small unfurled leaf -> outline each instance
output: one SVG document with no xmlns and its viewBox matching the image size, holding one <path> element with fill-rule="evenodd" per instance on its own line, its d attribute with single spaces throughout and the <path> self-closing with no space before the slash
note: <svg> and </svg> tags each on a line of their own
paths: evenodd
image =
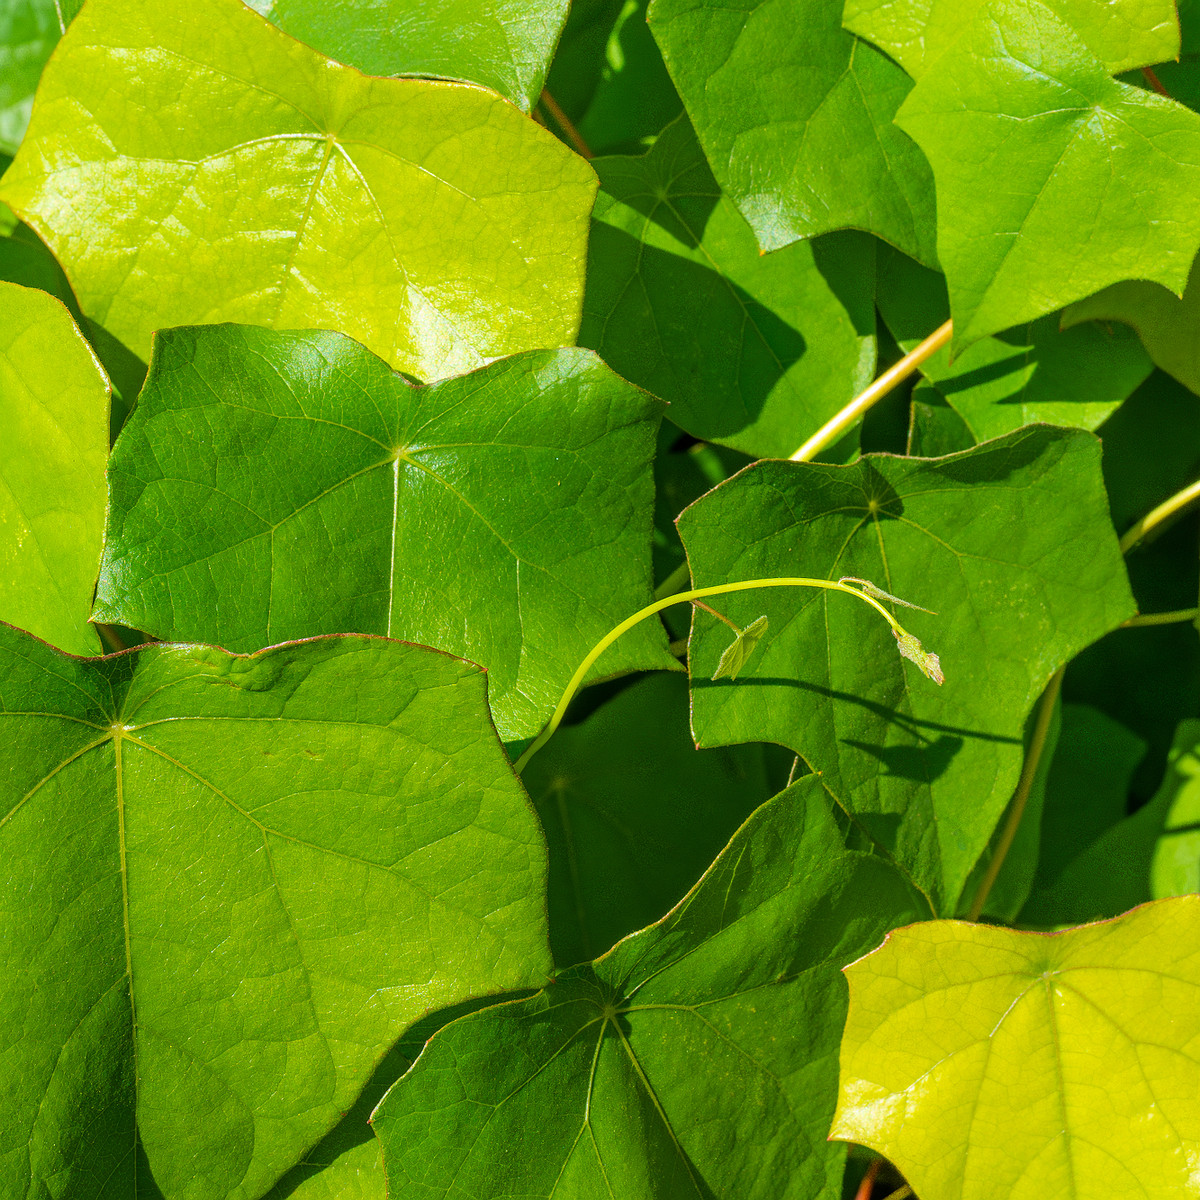
<svg viewBox="0 0 1200 1200">
<path fill-rule="evenodd" d="M 901 654 L 905 658 L 915 663 L 926 676 L 940 686 L 945 682 L 938 655 L 924 650 L 919 639 L 908 633 L 901 634 L 893 631 Z"/>
<path fill-rule="evenodd" d="M 1200 1044 L 1200 895 L 1145 904 L 1117 920 L 1045 935 L 965 922 L 926 922 L 893 932 L 880 948 L 846 969 L 852 999 L 842 1044 L 839 1104 L 830 1136 L 867 1146 L 892 1160 L 921 1200 L 1017 1200 L 1052 1196 L 1070 1200 L 1172 1200 L 1195 1195 L 1200 1116 L 1195 1070 Z"/>
<path fill-rule="evenodd" d="M 739 632 L 733 643 L 728 646 L 722 655 L 714 672 L 711 677 L 714 681 L 725 677 L 736 679 L 739 673 L 753 653 L 761 638 L 765 635 L 768 625 L 768 617 L 764 615 L 759 617 Z"/>
</svg>

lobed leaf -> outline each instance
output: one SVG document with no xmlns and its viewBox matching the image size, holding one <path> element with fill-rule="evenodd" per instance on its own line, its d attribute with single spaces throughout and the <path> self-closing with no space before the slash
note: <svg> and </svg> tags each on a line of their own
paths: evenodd
<svg viewBox="0 0 1200 1200">
<path fill-rule="evenodd" d="M 1190 896 L 1143 906 L 1115 921 L 1046 935 L 957 922 L 928 922 L 891 933 L 881 948 L 846 969 L 852 996 L 842 1047 L 839 1104 L 831 1136 L 859 1142 L 889 1157 L 922 1200 L 984 1200 L 1055 1195 L 1070 1200 L 1171 1200 L 1192 1191 L 1200 1145 L 1200 1105 L 1195 1098 L 1195 1057 L 1200 1048 L 1200 1019 L 1194 998 L 1200 983 L 1200 897 Z"/>
<path fill-rule="evenodd" d="M 873 233 L 924 262 L 935 263 L 933 186 L 928 164 L 912 141 L 892 123 L 912 83 L 894 63 L 841 28 L 841 0 L 745 0 L 732 6 L 715 0 L 652 0 L 648 21 L 719 185 L 747 219 L 764 253 L 835 229 L 854 228 Z"/>
<path fill-rule="evenodd" d="M 405 638 L 480 661 L 489 671 L 489 701 L 503 738 L 511 740 L 538 732 L 580 660 L 611 627 L 651 600 L 652 455 L 661 406 L 581 350 L 535 351 L 429 387 L 414 387 L 367 350 L 336 333 L 278 333 L 251 326 L 176 329 L 158 335 L 148 383 L 112 457 L 110 521 L 96 601 L 97 618 L 142 629 L 164 639 L 209 641 L 243 651 L 294 638 L 349 631 Z M 661 626 L 648 623 L 624 639 L 599 663 L 602 671 L 674 666 Z"/>
<path fill-rule="evenodd" d="M 574 341 L 582 296 L 587 220 L 596 182 L 588 165 L 500 98 L 478 87 L 446 83 L 366 78 L 295 42 L 235 0 L 91 0 L 63 38 L 44 77 L 28 136 L 0 185 L 0 196 L 43 236 L 67 272 L 84 312 L 145 359 L 154 329 L 235 319 L 280 328 L 330 327 L 350 334 L 399 368 L 426 379 L 470 369 L 500 355 Z"/>
<path fill-rule="evenodd" d="M 728 634 L 696 616 L 689 651 L 696 744 L 708 746 L 751 741 L 779 742 L 797 752 L 859 823 L 898 860 L 939 911 L 953 912 L 969 872 L 984 849 L 1018 782 L 1025 717 L 1055 670 L 1134 611 L 1100 476 L 1100 445 L 1092 435 L 1040 426 L 1001 438 L 962 454 L 931 460 L 868 455 L 849 467 L 765 461 L 746 469 L 687 509 L 678 521 L 696 587 L 775 576 L 877 579 L 888 591 L 938 608 L 938 617 L 904 613 L 904 624 L 938 650 L 947 682 L 938 688 L 901 660 L 892 631 L 875 611 L 846 595 L 812 589 L 774 588 L 722 597 L 725 612 L 740 624 L 766 611 L 773 636 L 735 683 L 709 680 Z"/>
<path fill-rule="evenodd" d="M 938 187 L 938 254 L 948 280 L 957 351 L 990 334 L 1039 317 L 1120 280 L 1142 277 L 1181 292 L 1200 241 L 1200 116 L 1158 95 L 1113 81 L 1103 64 L 1051 9 L 1037 0 L 987 0 L 950 54 L 939 59 L 911 92 L 895 118 L 928 155 Z"/>
<path fill-rule="evenodd" d="M 0 938 L 21 969 L 0 974 L 6 1089 L 0 1096 L 0 1187 L 6 1193 L 135 1195 L 138 1137 L 155 1181 L 167 1198 L 253 1200 L 339 1119 L 402 1030 L 426 1011 L 475 995 L 538 983 L 549 968 L 543 906 L 544 852 L 533 815 L 490 728 L 480 669 L 424 648 L 362 637 L 316 640 L 241 658 L 213 648 L 159 645 L 101 660 L 70 660 L 10 627 L 0 627 L 0 711 L 2 771 Z"/>
<path fill-rule="evenodd" d="M 808 777 L 756 811 L 685 900 L 657 924 L 626 939 L 595 963 L 565 972 L 533 999 L 495 1007 L 454 1022 L 435 1035 L 412 1070 L 391 1089 L 372 1118 L 382 1143 L 390 1193 L 417 1200 L 457 1193 L 474 1197 L 632 1196 L 670 1200 L 832 1200 L 840 1195 L 844 1151 L 825 1141 L 836 1087 L 834 1055 L 846 1005 L 838 967 L 918 908 L 896 871 L 880 858 L 847 850 L 817 779 Z"/>
<path fill-rule="evenodd" d="M 763 257 L 734 204 L 721 193 L 687 121 L 682 117 L 667 128 L 644 156 L 595 159 L 602 186 L 595 211 L 580 343 L 592 347 L 620 374 L 669 402 L 669 420 L 695 436 L 759 455 L 787 456 L 801 443 L 804 430 L 818 428 L 869 383 L 875 370 L 874 253 L 869 239 L 850 234 L 797 244 Z"/>
<path fill-rule="evenodd" d="M 0 330 L 0 464 L 0 617 L 73 654 L 94 655 L 101 649 L 95 631 L 88 621 L 103 544 L 106 500 L 110 386 L 101 366 L 62 303 L 44 292 L 0 280 L 0 309 L 5 314 Z"/>
</svg>

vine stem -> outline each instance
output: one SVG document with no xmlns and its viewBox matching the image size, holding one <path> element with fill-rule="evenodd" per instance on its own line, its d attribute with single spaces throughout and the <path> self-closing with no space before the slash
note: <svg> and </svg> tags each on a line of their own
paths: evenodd
<svg viewBox="0 0 1200 1200">
<path fill-rule="evenodd" d="M 1127 554 L 1144 539 L 1151 531 L 1185 510 L 1200 499 L 1200 479 L 1174 494 L 1136 523 L 1121 537 L 1119 545 L 1122 553 Z"/>
<path fill-rule="evenodd" d="M 972 903 L 968 917 L 969 921 L 978 921 L 988 896 L 998 876 L 1016 835 L 1028 801 L 1048 736 L 1056 703 L 1060 694 L 1065 672 L 1065 666 L 1053 675 L 1041 697 L 1030 744 L 1002 834 Z"/>
<path fill-rule="evenodd" d="M 790 456 L 792 461 L 807 462 L 836 441 L 876 403 L 893 390 L 950 341 L 953 331 L 953 322 L 948 320 L 885 372 L 827 422 Z"/>
<path fill-rule="evenodd" d="M 871 1200 L 874 1184 L 882 1165 L 882 1159 L 876 1158 L 869 1165 L 855 1196 L 855 1200 Z"/>
<path fill-rule="evenodd" d="M 773 587 L 806 587 L 847 593 L 867 603 L 881 614 L 898 637 L 908 635 L 892 614 L 871 596 L 851 586 L 830 580 L 800 577 L 780 577 L 736 582 L 687 591 L 660 599 L 634 613 L 611 630 L 597 643 L 583 660 L 568 683 L 550 720 L 535 740 L 517 760 L 513 770 L 519 775 L 532 757 L 549 739 L 560 725 L 568 707 L 590 669 L 603 653 L 626 632 L 647 618 L 673 605 L 742 591 Z"/>
<path fill-rule="evenodd" d="M 593 153 L 587 143 L 548 90 L 543 90 L 540 98 L 552 118 L 560 127 L 575 150 L 583 157 L 588 160 L 593 159 Z"/>
<path fill-rule="evenodd" d="M 1177 623 L 1195 621 L 1200 615 L 1200 608 L 1187 609 L 1148 614 L 1138 614 L 1122 623 L 1121 628 L 1131 628 L 1163 625 Z"/>
</svg>

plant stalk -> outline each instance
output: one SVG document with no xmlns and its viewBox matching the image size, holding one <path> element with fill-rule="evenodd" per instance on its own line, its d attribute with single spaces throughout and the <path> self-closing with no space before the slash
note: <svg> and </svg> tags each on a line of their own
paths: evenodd
<svg viewBox="0 0 1200 1200">
<path fill-rule="evenodd" d="M 590 669 L 603 653 L 627 631 L 649 617 L 673 605 L 748 590 L 773 587 L 806 587 L 843 592 L 863 600 L 882 615 L 898 638 L 909 636 L 891 613 L 872 597 L 853 587 L 832 580 L 798 577 L 781 577 L 736 582 L 687 591 L 660 599 L 634 613 L 611 630 L 596 644 L 580 664 L 568 683 L 550 720 L 535 740 L 517 760 L 513 770 L 519 775 L 532 757 L 549 739 L 560 725 L 568 707 Z"/>
<path fill-rule="evenodd" d="M 543 90 L 540 99 L 552 118 L 559 126 L 573 147 L 583 158 L 590 160 L 594 157 L 590 148 L 577 129 L 548 90 Z"/>
<path fill-rule="evenodd" d="M 1122 553 L 1127 554 L 1140 543 L 1155 529 L 1185 511 L 1200 499 L 1200 479 L 1174 494 L 1136 523 L 1121 537 L 1119 545 Z"/>
<path fill-rule="evenodd" d="M 790 457 L 792 461 L 810 461 L 823 450 L 835 442 L 876 403 L 912 374 L 926 361 L 950 341 L 953 331 L 952 321 L 948 320 L 911 351 L 879 377 L 816 432 Z"/>
<path fill-rule="evenodd" d="M 1165 625 L 1174 623 L 1191 622 L 1195 621 L 1200 614 L 1200 608 L 1193 608 L 1157 613 L 1136 615 L 1123 622 L 1121 628 L 1130 628 Z"/>
</svg>

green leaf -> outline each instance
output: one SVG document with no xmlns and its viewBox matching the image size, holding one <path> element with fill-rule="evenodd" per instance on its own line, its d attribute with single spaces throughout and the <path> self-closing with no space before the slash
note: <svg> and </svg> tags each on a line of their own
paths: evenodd
<svg viewBox="0 0 1200 1200">
<path fill-rule="evenodd" d="M 595 160 L 603 184 L 595 214 L 580 343 L 592 347 L 619 373 L 670 402 L 669 419 L 692 435 L 757 455 L 786 457 L 871 381 L 875 370 L 874 251 L 870 239 L 852 234 L 799 244 L 763 257 L 742 217 L 718 188 L 685 117 L 668 127 L 646 155 Z"/>
<path fill-rule="evenodd" d="M 7 0 L 0 8 L 0 152 L 15 153 L 25 132 L 36 88 L 43 68 L 65 27 L 63 22 L 71 19 L 79 5 L 70 0 Z"/>
<path fill-rule="evenodd" d="M 155 1180 L 167 1196 L 250 1200 L 261 1193 L 350 1107 L 387 1047 L 422 1013 L 473 995 L 540 982 L 548 968 L 542 900 L 544 851 L 534 818 L 490 727 L 480 669 L 421 647 L 356 637 L 311 641 L 241 658 L 207 647 L 157 646 L 102 660 L 70 660 L 14 630 L 0 626 L 0 681 L 4 801 L 0 847 L 6 866 L 0 899 L 0 937 L 12 968 L 0 975 L 0 1025 L 21 1035 L 8 1043 L 0 1125 L 6 1132 L 0 1175 L 3 1193 L 79 1194 L 113 1176 L 105 1195 L 134 1196 L 134 1116 Z"/>
<path fill-rule="evenodd" d="M 1126 835 L 1122 849 L 1131 842 L 1139 847 L 1147 831 L 1154 837 L 1149 876 L 1149 891 L 1154 897 L 1177 896 L 1200 891 L 1200 721 L 1183 721 L 1177 730 L 1166 776 L 1157 796 L 1144 808 L 1129 818 L 1122 832 Z M 1133 826 L 1142 817 L 1141 825 Z"/>
<path fill-rule="evenodd" d="M 661 405 L 612 374 L 587 350 L 538 351 L 499 362 L 471 375 L 416 388 L 365 349 L 339 334 L 271 332 L 249 325 L 166 330 L 156 338 L 150 378 L 111 459 L 111 516 L 96 600 L 97 619 L 141 629 L 167 640 L 210 641 L 238 651 L 317 634 L 349 631 L 405 638 L 480 661 L 488 670 L 490 704 L 505 741 L 540 730 L 578 663 L 607 631 L 651 599 L 650 545 L 653 498 L 650 466 Z M 600 672 L 674 666 L 661 627 L 652 622 L 626 637 L 598 664 Z"/>
<path fill-rule="evenodd" d="M 88 620 L 103 543 L 106 502 L 105 469 L 108 455 L 109 385 L 102 369 L 62 303 L 43 292 L 0 281 L 0 424 L 5 433 L 0 438 L 0 619 L 21 627 L 71 653 L 94 656 L 101 647 Z"/>
<path fill-rule="evenodd" d="M 906 452 L 909 456 L 924 457 L 939 457 L 971 448 L 976 442 L 962 418 L 935 386 L 922 379 L 914 388 L 911 396 L 909 433 Z"/>
<path fill-rule="evenodd" d="M 1099 441 L 1087 433 L 1038 426 L 943 459 L 925 460 L 869 455 L 849 467 L 765 461 L 747 469 L 691 506 L 678 520 L 696 587 L 776 576 L 877 579 L 890 592 L 937 607 L 938 617 L 902 612 L 904 624 L 940 654 L 947 682 L 939 689 L 901 659 L 890 627 L 865 604 L 837 592 L 774 587 L 722 597 L 723 612 L 740 624 L 765 611 L 774 634 L 736 683 L 708 680 L 728 638 L 710 618 L 695 617 L 689 652 L 696 743 L 706 746 L 752 741 L 779 742 L 800 754 L 847 810 L 901 863 L 939 911 L 953 912 L 964 883 L 1012 795 L 1021 768 L 1023 721 L 1055 669 L 1133 613 L 1133 605 L 1101 485 Z"/>
<path fill-rule="evenodd" d="M 766 634 L 769 622 L 767 616 L 761 616 L 753 621 L 738 633 L 733 643 L 729 645 L 723 653 L 711 678 L 715 680 L 727 677 L 735 680 L 751 657 L 759 642 Z"/>
<path fill-rule="evenodd" d="M 1200 211 L 1193 200 L 1200 188 L 1200 116 L 1164 98 L 1114 81 L 1074 32 L 1038 0 L 987 0 L 950 54 L 939 59 L 910 94 L 895 118 L 928 155 L 937 185 L 939 259 L 948 279 L 957 350 L 991 333 L 1037 318 L 1120 280 L 1142 277 L 1181 292 L 1200 241 Z"/>
<path fill-rule="evenodd" d="M 477 83 L 495 89 L 528 113 L 537 101 L 568 11 L 569 0 L 421 0 L 358 0 L 332 5 L 315 0 L 248 0 L 249 6 L 289 34 L 331 58 L 378 76 L 431 76 Z"/>
<path fill-rule="evenodd" d="M 42 236 L 67 271 L 85 313 L 146 359 L 152 330 L 177 325 L 237 320 L 284 328 L 330 327 L 348 333 L 399 368 L 426 379 L 468 370 L 505 353 L 573 342 L 581 303 L 587 220 L 596 182 L 589 166 L 506 102 L 476 87 L 423 81 L 371 79 L 334 64 L 281 33 L 237 0 L 91 0 L 61 42 L 42 83 L 28 136 L 3 181 L 2 196 Z"/>
<path fill-rule="evenodd" d="M 844 986 L 837 970 L 917 909 L 895 870 L 877 857 L 847 851 L 817 779 L 805 779 L 756 811 L 688 897 L 660 923 L 628 938 L 591 966 L 573 968 L 532 1000 L 496 1007 L 453 1023 L 434 1036 L 413 1070 L 391 1090 L 372 1119 L 383 1145 L 390 1194 L 413 1200 L 455 1194 L 474 1197 L 703 1197 L 707 1200 L 830 1200 L 839 1196 L 844 1150 L 825 1141 L 835 1091 L 836 1047 L 845 1011 Z"/>
<path fill-rule="evenodd" d="M 1067 327 L 1090 320 L 1123 322 L 1135 329 L 1154 363 L 1194 392 L 1200 392 L 1200 271 L 1194 266 L 1181 297 L 1156 283 L 1132 280 L 1115 284 L 1073 305 L 1064 313 L 1063 320 Z"/>
<path fill-rule="evenodd" d="M 549 909 L 551 946 L 557 965 L 566 966 L 595 958 L 624 936 L 661 918 L 693 886 L 749 813 L 773 794 L 763 746 L 696 751 L 688 731 L 688 681 L 678 674 L 656 673 L 626 689 L 579 725 L 561 729 L 527 765 L 521 778 L 536 806 L 550 847 Z"/>
<path fill-rule="evenodd" d="M 1177 58 L 1180 52 L 1180 33 L 1174 0 L 1047 0 L 1047 6 L 1101 62 L 1108 75 Z M 894 58 L 915 79 L 920 79 L 957 41 L 988 0 L 845 0 L 844 26 L 870 41 Z M 1021 9 L 1012 9 L 1013 29 L 1020 22 Z M 955 48 L 955 54 L 962 54 L 962 46 Z"/>
<path fill-rule="evenodd" d="M 1144 906 L 1115 921 L 1048 935 L 956 922 L 929 922 L 894 932 L 880 949 L 847 969 L 852 998 L 842 1049 L 839 1105 L 831 1136 L 860 1142 L 884 1154 L 897 1166 L 921 1200 L 986 1200 L 1054 1195 L 1070 1200 L 1174 1200 L 1193 1191 L 1200 1113 L 1194 1082 L 1200 1018 L 1194 995 L 1200 984 L 1200 897 L 1191 896 Z"/>
<path fill-rule="evenodd" d="M 951 358 L 948 346 L 921 364 L 921 370 L 961 417 L 974 443 L 1001 436 L 1025 425 L 1040 422 L 1094 430 L 1104 422 L 1149 375 L 1153 365 L 1138 339 L 1122 328 L 1089 322 L 1062 332 L 1055 314 L 981 340 Z M 881 251 L 877 300 L 881 315 L 902 349 L 909 352 L 950 315 L 944 277 L 891 250 Z"/>
<path fill-rule="evenodd" d="M 793 241 L 849 227 L 873 233 L 924 262 L 935 262 L 933 187 L 928 165 L 915 145 L 892 122 L 912 82 L 885 56 L 841 29 L 840 0 L 746 0 L 733 6 L 714 0 L 652 0 L 648 20 L 721 189 L 736 203 L 764 251 L 779 249 Z"/>
<path fill-rule="evenodd" d="M 1063 726 L 1048 782 L 1046 805 L 1042 817 L 1042 853 L 1031 894 L 1021 913 L 1022 923 L 1038 925 L 1063 925 L 1115 916 L 1151 898 L 1150 867 L 1155 839 L 1162 829 L 1162 813 L 1153 803 L 1126 819 L 1127 796 L 1131 775 L 1146 752 L 1146 744 L 1122 725 L 1090 706 L 1068 705 L 1063 708 Z"/>
</svg>

